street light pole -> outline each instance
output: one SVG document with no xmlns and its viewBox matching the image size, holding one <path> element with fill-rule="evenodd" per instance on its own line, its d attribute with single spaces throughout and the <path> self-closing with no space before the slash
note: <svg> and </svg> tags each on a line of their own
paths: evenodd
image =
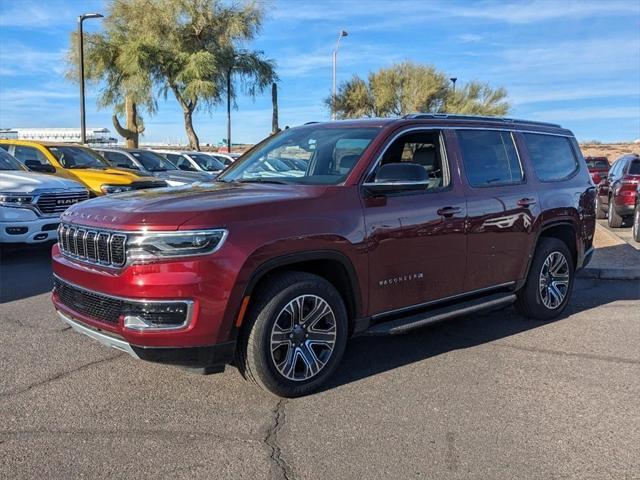
<svg viewBox="0 0 640 480">
<path fill-rule="evenodd" d="M 347 36 L 348 32 L 344 30 L 341 30 L 338 37 L 337 41 L 336 46 L 333 52 L 332 57 L 333 74 L 332 79 L 332 120 L 336 120 L 336 116 L 335 105 L 334 106 L 336 95 L 336 72 L 337 54 L 341 38 Z"/>
<path fill-rule="evenodd" d="M 227 151 L 229 155 L 231 152 L 231 80 L 232 68 L 229 68 L 227 78 Z"/>
<path fill-rule="evenodd" d="M 453 91 L 455 94 L 455 89 L 456 85 L 457 77 L 454 77 L 450 78 L 451 83 L 452 81 L 453 87 Z"/>
<path fill-rule="evenodd" d="M 84 62 L 83 39 L 83 20 L 90 18 L 102 18 L 104 15 L 97 13 L 91 13 L 78 16 L 78 41 L 79 63 L 80 102 L 81 143 L 86 144 L 85 106 L 85 97 L 84 74 Z"/>
</svg>

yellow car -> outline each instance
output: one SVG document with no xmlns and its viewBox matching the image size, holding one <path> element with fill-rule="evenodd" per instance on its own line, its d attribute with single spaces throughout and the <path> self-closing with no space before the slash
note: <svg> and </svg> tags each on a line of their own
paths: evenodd
<svg viewBox="0 0 640 480">
<path fill-rule="evenodd" d="M 56 143 L 27 140 L 0 139 L 0 147 L 14 156 L 31 170 L 43 173 L 48 173 L 78 181 L 89 189 L 91 196 L 115 193 L 124 191 L 167 186 L 165 182 L 152 177 L 143 177 L 131 171 L 112 167 L 97 153 L 89 148 L 75 144 Z"/>
</svg>

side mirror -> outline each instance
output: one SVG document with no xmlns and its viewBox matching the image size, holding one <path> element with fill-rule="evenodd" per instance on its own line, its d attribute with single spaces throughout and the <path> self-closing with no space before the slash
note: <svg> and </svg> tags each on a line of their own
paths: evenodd
<svg viewBox="0 0 640 480">
<path fill-rule="evenodd" d="M 424 190 L 428 187 L 429 181 L 427 172 L 421 165 L 407 162 L 384 164 L 379 169 L 373 182 L 368 182 L 363 185 L 365 189 L 373 194 L 381 195 L 398 192 Z"/>
<path fill-rule="evenodd" d="M 55 173 L 55 168 L 51 165 L 47 164 L 43 164 L 36 160 L 26 160 L 24 163 L 30 171 L 45 173 Z"/>
</svg>

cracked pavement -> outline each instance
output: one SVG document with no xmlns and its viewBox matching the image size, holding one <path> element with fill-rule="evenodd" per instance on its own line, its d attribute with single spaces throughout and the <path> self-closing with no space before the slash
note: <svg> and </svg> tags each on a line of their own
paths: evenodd
<svg viewBox="0 0 640 480">
<path fill-rule="evenodd" d="M 50 274 L 46 252 L 30 249 L 5 258 L 0 266 L 3 302 L 0 311 L 0 478 L 232 478 L 293 480 L 323 478 L 439 478 L 521 478 L 638 479 L 640 470 L 640 282 L 579 279 L 566 317 L 551 323 L 537 323 L 520 318 L 511 308 L 454 320 L 397 337 L 360 337 L 350 341 L 344 361 L 332 382 L 321 392 L 301 399 L 282 400 L 260 391 L 244 381 L 233 367 L 218 375 L 200 376 L 176 368 L 140 362 L 67 329 L 54 315 L 48 297 Z"/>
</svg>

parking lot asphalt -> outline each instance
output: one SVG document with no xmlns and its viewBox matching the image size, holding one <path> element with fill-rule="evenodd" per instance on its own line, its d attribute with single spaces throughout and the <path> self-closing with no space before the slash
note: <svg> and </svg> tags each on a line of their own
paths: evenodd
<svg viewBox="0 0 640 480">
<path fill-rule="evenodd" d="M 174 368 L 137 361 L 69 330 L 55 316 L 49 301 L 50 275 L 47 247 L 5 250 L 0 272 L 2 299 L 0 325 L 0 478 L 213 478 L 334 479 L 477 478 L 486 479 L 541 478 L 640 479 L 640 282 L 579 279 L 565 317 L 545 324 L 526 320 L 509 308 L 482 315 L 468 316 L 396 337 L 360 337 L 350 341 L 344 361 L 329 387 L 316 394 L 296 400 L 281 400 L 253 388 L 233 367 L 218 375 L 200 376 Z"/>
</svg>

